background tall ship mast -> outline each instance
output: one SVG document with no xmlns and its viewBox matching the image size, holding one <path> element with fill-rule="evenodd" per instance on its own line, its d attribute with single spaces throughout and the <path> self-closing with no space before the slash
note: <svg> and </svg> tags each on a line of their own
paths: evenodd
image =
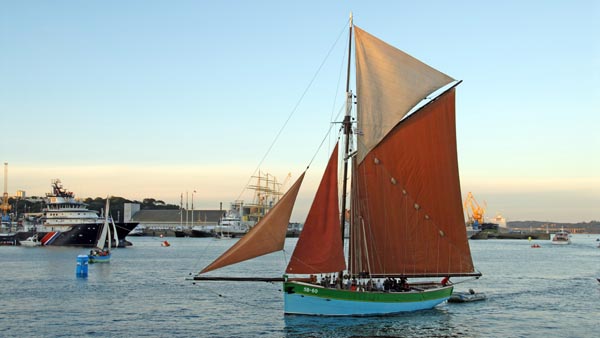
<svg viewBox="0 0 600 338">
<path fill-rule="evenodd" d="M 285 273 L 302 276 L 277 278 L 253 277 L 215 277 L 203 275 L 210 271 L 283 249 L 286 227 L 305 172 L 265 217 L 244 237 L 193 278 L 203 280 L 284 281 L 285 314 L 296 314 L 336 316 L 359 315 L 380 315 L 432 308 L 448 299 L 454 288 L 447 280 L 451 277 L 480 277 L 473 265 L 464 224 L 457 159 L 455 120 L 455 88 L 459 82 L 380 40 L 352 24 L 350 18 L 349 46 L 351 50 L 353 30 L 355 34 L 357 108 L 356 113 L 358 133 L 353 133 L 352 110 L 354 94 L 350 90 L 351 52 L 348 58 L 347 107 L 343 125 L 343 174 L 341 202 L 338 193 L 338 146 L 333 151 L 294 251 Z M 344 257 L 344 225 L 346 221 L 346 209 L 350 168 L 351 174 L 349 256 Z M 435 92 L 439 94 L 423 103 L 422 99 Z M 324 274 L 330 277 L 317 282 L 316 276 Z"/>
<path fill-rule="evenodd" d="M 279 182 L 276 177 L 269 173 L 258 171 L 257 175 L 251 176 L 251 180 L 256 182 L 248 185 L 245 190 L 253 191 L 253 197 L 252 202 L 246 203 L 243 200 L 239 199 L 232 203 L 231 208 L 239 210 L 242 221 L 246 223 L 251 227 L 258 223 L 279 200 L 283 194 L 281 191 L 282 187 L 285 186 L 291 175 L 288 175 L 283 183 Z"/>
</svg>

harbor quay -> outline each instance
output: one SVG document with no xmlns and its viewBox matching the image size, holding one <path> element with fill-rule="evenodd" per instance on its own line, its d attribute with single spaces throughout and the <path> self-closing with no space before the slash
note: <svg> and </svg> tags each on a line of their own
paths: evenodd
<svg viewBox="0 0 600 338">
<path fill-rule="evenodd" d="M 134 210 L 131 210 L 131 221 L 139 223 L 135 230 L 129 233 L 129 236 L 152 236 L 175 237 L 203 237 L 201 236 L 193 236 L 194 229 L 210 232 L 216 228 L 225 211 L 221 210 L 190 210 L 186 209 L 152 210 L 135 210 L 135 205 L 133 205 Z"/>
</svg>

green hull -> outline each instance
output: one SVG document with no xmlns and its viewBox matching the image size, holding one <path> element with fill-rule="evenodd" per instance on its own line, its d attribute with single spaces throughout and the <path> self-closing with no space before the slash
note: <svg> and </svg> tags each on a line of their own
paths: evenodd
<svg viewBox="0 0 600 338">
<path fill-rule="evenodd" d="M 429 309 L 447 300 L 451 295 L 453 290 L 452 286 L 443 287 L 439 286 L 419 289 L 414 288 L 410 291 L 402 292 L 387 292 L 379 291 L 363 292 L 334 289 L 301 282 L 284 282 L 285 313 L 290 314 L 349 316 L 378 315 Z"/>
</svg>

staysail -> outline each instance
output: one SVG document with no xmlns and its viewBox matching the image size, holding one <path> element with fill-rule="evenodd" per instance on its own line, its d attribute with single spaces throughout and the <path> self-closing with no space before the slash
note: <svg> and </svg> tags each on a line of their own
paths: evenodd
<svg viewBox="0 0 600 338">
<path fill-rule="evenodd" d="M 423 99 L 436 90 L 455 80 L 407 54 L 362 30 L 355 25 L 356 87 L 358 99 L 357 110 L 361 114 L 358 120 L 358 128 L 361 134 L 358 140 L 359 144 L 357 159 L 358 163 L 362 162 L 367 152 L 374 148 L 409 111 Z"/>
<path fill-rule="evenodd" d="M 270 253 L 283 249 L 286 234 L 289 221 L 294 204 L 305 173 L 303 173 L 294 184 L 271 210 L 267 214 L 263 219 L 257 224 L 243 237 L 224 253 L 213 262 L 202 270 L 200 274 Z"/>
<path fill-rule="evenodd" d="M 287 273 L 302 274 L 313 274 L 343 271 L 346 267 L 341 236 L 337 177 L 338 167 L 338 146 L 337 144 L 330 158 L 299 238 L 296 246 L 286 270 Z"/>
</svg>

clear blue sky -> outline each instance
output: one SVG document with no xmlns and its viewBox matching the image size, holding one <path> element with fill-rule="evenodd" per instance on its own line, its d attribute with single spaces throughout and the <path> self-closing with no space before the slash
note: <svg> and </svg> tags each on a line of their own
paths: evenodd
<svg viewBox="0 0 600 338">
<path fill-rule="evenodd" d="M 9 163 L 9 194 L 21 189 L 34 196 L 48 191 L 51 178 L 59 178 L 80 197 L 114 195 L 135 199 L 153 197 L 177 204 L 181 192 L 196 190 L 195 206 L 211 209 L 235 200 L 307 87 L 308 91 L 261 169 L 276 175 L 282 182 L 289 171 L 296 178 L 312 158 L 332 116 L 343 104 L 343 80 L 340 76 L 347 42 L 344 28 L 351 10 L 355 24 L 462 82 L 457 91 L 457 122 L 462 194 L 472 191 L 480 202 L 487 201 L 489 217 L 500 211 L 508 220 L 587 221 L 600 218 L 600 7 L 598 1 L 293 1 L 0 1 L 0 160 Z M 318 156 L 300 197 L 304 205 L 295 210 L 294 219 L 301 222 L 328 153 L 325 148 Z M 333 49 L 311 87 L 311 80 L 333 45 Z"/>
</svg>

